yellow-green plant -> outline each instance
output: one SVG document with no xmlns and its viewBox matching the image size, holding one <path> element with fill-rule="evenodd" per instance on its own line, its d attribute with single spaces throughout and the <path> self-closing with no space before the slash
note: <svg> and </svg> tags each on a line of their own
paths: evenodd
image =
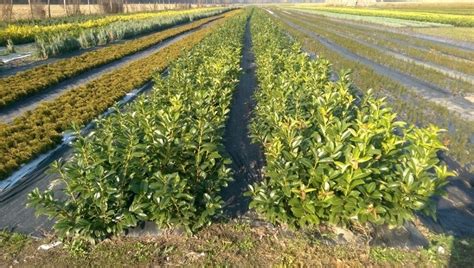
<svg viewBox="0 0 474 268">
<path fill-rule="evenodd" d="M 116 22 L 132 22 L 150 19 L 153 18 L 164 18 L 182 15 L 191 15 L 203 12 L 214 11 L 221 8 L 196 8 L 198 9 L 164 11 L 160 12 L 137 13 L 133 14 L 121 14 L 95 18 L 84 21 L 74 21 L 51 25 L 43 25 L 39 24 L 35 25 L 11 24 L 4 28 L 0 29 L 0 44 L 4 44 L 8 39 L 12 39 L 15 44 L 19 44 L 33 42 L 38 35 L 40 35 L 70 32 L 71 35 L 77 35 L 82 30 L 103 27 Z"/>
<path fill-rule="evenodd" d="M 141 38 L 110 46 L 84 53 L 78 56 L 72 57 L 36 67 L 16 74 L 8 77 L 0 78 L 0 107 L 9 105 L 22 98 L 38 92 L 52 86 L 86 71 L 100 66 L 155 45 L 167 39 L 197 28 L 217 18 L 215 17 L 198 20 L 192 23 L 169 29 L 147 36 Z"/>
<path fill-rule="evenodd" d="M 465 27 L 474 27 L 474 17 L 469 15 L 448 14 L 438 13 L 434 13 L 415 11 L 390 10 L 374 9 L 358 8 L 328 7 L 308 7 L 308 9 L 313 10 L 318 10 L 336 13 L 348 14 L 366 16 L 370 16 L 383 17 L 422 21 L 440 23 L 448 24 L 456 26 Z"/>
</svg>

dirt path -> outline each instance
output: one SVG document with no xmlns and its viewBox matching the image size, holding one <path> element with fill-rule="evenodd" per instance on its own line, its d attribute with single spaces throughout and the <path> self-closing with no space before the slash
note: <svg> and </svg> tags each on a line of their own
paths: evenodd
<svg viewBox="0 0 474 268">
<path fill-rule="evenodd" d="M 248 209 L 250 198 L 243 196 L 243 193 L 248 190 L 248 185 L 253 183 L 261 178 L 261 169 L 263 165 L 263 153 L 261 149 L 258 145 L 251 143 L 248 126 L 250 122 L 251 115 L 255 105 L 253 98 L 254 91 L 257 87 L 257 81 L 255 71 L 255 59 L 251 49 L 252 45 L 249 23 L 247 23 L 244 39 L 243 55 L 241 65 L 243 72 L 236 90 L 233 96 L 232 104 L 224 135 L 224 145 L 228 154 L 231 156 L 232 162 L 231 168 L 234 174 L 234 180 L 222 191 L 222 195 L 225 202 L 224 212 L 226 216 L 235 217 L 244 214 Z"/>
<path fill-rule="evenodd" d="M 279 16 L 275 15 L 286 24 L 316 40 L 329 49 L 330 49 L 351 60 L 361 63 L 371 68 L 375 72 L 379 74 L 390 78 L 405 86 L 414 90 L 427 100 L 437 103 L 458 114 L 462 118 L 469 121 L 474 121 L 474 104 L 459 96 L 454 96 L 450 94 L 447 94 L 445 90 L 433 85 L 415 78 L 409 75 L 390 68 L 366 58 L 354 53 L 343 47 L 311 31 L 293 23 Z"/>
<path fill-rule="evenodd" d="M 91 81 L 105 74 L 113 71 L 118 68 L 122 67 L 134 61 L 145 58 L 174 43 L 180 40 L 198 30 L 210 25 L 207 23 L 192 30 L 166 40 L 160 43 L 146 49 L 131 55 L 129 55 L 115 61 L 87 71 L 75 77 L 65 80 L 54 86 L 35 94 L 23 98 L 12 105 L 4 108 L 0 108 L 0 122 L 6 123 L 10 122 L 15 118 L 20 115 L 35 108 L 43 102 L 55 99 L 67 91 Z"/>
</svg>

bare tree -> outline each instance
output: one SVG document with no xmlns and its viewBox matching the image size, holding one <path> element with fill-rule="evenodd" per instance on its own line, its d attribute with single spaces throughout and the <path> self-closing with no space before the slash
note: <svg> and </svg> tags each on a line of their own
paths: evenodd
<svg viewBox="0 0 474 268">
<path fill-rule="evenodd" d="M 28 6 L 29 4 L 31 18 L 33 19 L 33 9 L 31 0 L 28 0 Z"/>
<path fill-rule="evenodd" d="M 51 11 L 50 0 L 47 0 L 48 12 L 48 18 L 51 19 Z"/>
</svg>

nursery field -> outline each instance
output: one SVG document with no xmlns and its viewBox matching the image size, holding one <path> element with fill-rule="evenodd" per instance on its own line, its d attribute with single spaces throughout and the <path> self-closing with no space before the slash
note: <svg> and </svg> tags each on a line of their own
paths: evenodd
<svg viewBox="0 0 474 268">
<path fill-rule="evenodd" d="M 446 28 L 471 30 L 471 5 L 465 10 L 455 5 L 443 12 L 437 6 L 346 8 L 311 5 L 287 5 L 239 8 L 198 8 L 186 10 L 61 18 L 34 22 L 20 21 L 1 29 L 7 51 L 35 47 L 41 55 L 35 60 L 3 65 L 0 77 L 0 265 L 40 265 L 77 266 L 84 265 L 301 266 L 466 266 L 473 262 L 474 237 L 474 42 L 431 29 Z"/>
<path fill-rule="evenodd" d="M 437 36 L 416 33 L 412 27 L 399 27 L 395 30 L 393 26 L 356 21 L 349 19 L 336 18 L 307 11 L 292 9 L 275 10 L 276 14 L 290 32 L 295 34 L 308 50 L 330 60 L 338 69 L 349 68 L 353 70 L 355 84 L 362 89 L 374 88 L 380 96 L 387 97 L 390 103 L 402 117 L 418 125 L 435 124 L 447 130 L 445 134 L 450 146 L 450 154 L 468 167 L 472 166 L 474 158 L 473 136 L 474 102 L 473 97 L 474 83 L 473 68 L 474 44 Z M 452 32 L 456 31 L 456 27 L 452 27 Z"/>
<path fill-rule="evenodd" d="M 70 17 L 63 17 L 46 20 L 30 20 L 16 21 L 8 24 L 0 28 L 0 44 L 6 47 L 3 51 L 4 57 L 19 50 L 18 57 L 25 56 L 35 57 L 35 59 L 43 59 L 82 49 L 92 48 L 150 33 L 162 29 L 204 17 L 217 14 L 223 10 L 223 8 L 212 7 L 208 8 L 198 8 L 194 9 L 139 13 L 130 13 L 114 15 L 85 15 Z M 24 49 L 25 44 L 33 43 L 36 45 L 29 51 Z"/>
</svg>

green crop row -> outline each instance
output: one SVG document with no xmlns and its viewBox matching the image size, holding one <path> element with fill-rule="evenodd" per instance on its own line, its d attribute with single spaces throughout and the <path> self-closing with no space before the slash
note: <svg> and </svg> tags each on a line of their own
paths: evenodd
<svg viewBox="0 0 474 268">
<path fill-rule="evenodd" d="M 123 111 L 118 111 L 107 118 L 99 121 L 95 133 L 86 137 L 80 137 L 75 143 L 72 159 L 63 165 L 56 164 L 66 197 L 57 199 L 51 189 L 42 193 L 36 188 L 29 197 L 31 203 L 39 212 L 55 218 L 55 229 L 61 237 L 92 242 L 119 234 L 143 221 L 155 221 L 159 227 L 178 226 L 193 231 L 210 223 L 213 216 L 219 212 L 223 204 L 219 192 L 231 179 L 231 170 L 226 166 L 230 160 L 222 154 L 222 138 L 226 121 L 230 108 L 233 91 L 238 81 L 246 13 L 230 20 L 170 66 L 169 76 L 164 78 L 157 75 L 152 93 L 148 96 L 141 97 Z"/>
<path fill-rule="evenodd" d="M 358 8 L 350 8 L 328 7 L 310 7 L 307 9 L 313 10 L 317 10 L 335 13 L 350 14 L 354 15 L 369 16 L 382 17 L 403 19 L 410 20 L 430 22 L 448 24 L 456 26 L 467 27 L 474 27 L 474 17 L 469 15 L 446 14 L 436 13 L 416 12 L 397 10 L 381 10 Z"/>
<path fill-rule="evenodd" d="M 210 18 L 202 19 L 192 23 L 163 31 L 137 39 L 91 51 L 78 56 L 39 66 L 26 71 L 23 71 L 11 76 L 0 79 L 0 108 L 9 105 L 22 98 L 50 87 L 60 82 L 84 72 L 145 49 L 172 37 L 196 28 L 216 18 L 212 17 Z"/>
<path fill-rule="evenodd" d="M 163 71 L 171 61 L 175 60 L 183 50 L 191 48 L 212 31 L 213 27 L 209 27 L 200 30 L 162 49 L 149 57 L 135 61 L 114 71 L 108 73 L 82 86 L 72 89 L 54 100 L 40 104 L 37 108 L 22 115 L 9 124 L 0 125 L 0 179 L 4 178 L 21 165 L 58 144 L 61 140 L 62 132 L 68 129 L 72 124 L 83 125 L 99 115 L 130 91 L 141 86 L 151 79 L 153 73 Z M 240 11 L 234 11 L 227 14 L 226 18 L 217 21 L 214 25 L 221 23 Z"/>
<path fill-rule="evenodd" d="M 444 72 L 432 69 L 399 59 L 382 51 L 374 51 L 373 48 L 361 43 L 355 42 L 350 38 L 345 35 L 337 35 L 331 28 L 321 27 L 313 23 L 320 21 L 315 17 L 311 22 L 304 19 L 291 17 L 284 14 L 280 14 L 286 19 L 302 27 L 312 31 L 337 44 L 347 49 L 352 52 L 367 58 L 381 64 L 399 71 L 403 73 L 407 73 L 419 79 L 438 86 L 448 90 L 455 94 L 462 94 L 474 92 L 473 88 L 471 83 L 462 80 L 458 78 L 450 77 Z"/>
<path fill-rule="evenodd" d="M 386 97 L 389 104 L 398 114 L 403 119 L 413 124 L 420 126 L 427 126 L 430 124 L 435 124 L 449 131 L 442 134 L 444 142 L 449 148 L 448 154 L 456 160 L 464 167 L 471 170 L 474 162 L 474 145 L 471 141 L 474 130 L 474 125 L 468 122 L 446 108 L 433 102 L 427 101 L 422 97 L 392 79 L 376 73 L 370 68 L 361 63 L 348 59 L 305 34 L 288 26 L 277 20 L 273 22 L 283 28 L 303 44 L 305 48 L 329 60 L 333 65 L 335 70 L 339 70 L 343 68 L 349 68 L 355 73 L 353 80 L 358 87 L 363 90 L 371 88 L 376 90 L 374 93 L 381 97 Z"/>
<path fill-rule="evenodd" d="M 76 37 L 80 35 L 82 31 L 90 29 L 105 29 L 115 23 L 119 23 L 120 24 L 124 22 L 131 26 L 140 21 L 155 20 L 158 24 L 160 19 L 163 19 L 185 15 L 193 16 L 198 13 L 218 10 L 219 8 L 195 8 L 197 9 L 179 10 L 173 10 L 157 12 L 126 14 L 118 14 L 101 17 L 92 17 L 86 20 L 78 20 L 66 21 L 62 23 L 50 25 L 27 25 L 12 23 L 0 29 L 0 45 L 4 45 L 9 40 L 13 41 L 14 44 L 20 44 L 34 42 L 38 36 L 53 35 L 60 33 L 66 33 L 72 37 Z M 125 28 L 127 24 L 123 24 Z"/>
<path fill-rule="evenodd" d="M 344 28 L 353 30 L 356 32 L 362 31 L 362 32 L 375 34 L 383 38 L 394 39 L 400 40 L 418 47 L 422 47 L 442 53 L 460 58 L 468 59 L 474 57 L 474 52 L 461 49 L 447 45 L 434 42 L 418 38 L 412 38 L 412 36 L 407 34 L 403 32 L 395 32 L 390 30 L 390 28 L 381 28 L 371 27 L 374 25 L 366 25 L 358 23 L 353 24 L 349 21 L 338 22 L 333 20 L 330 20 L 321 16 L 318 16 L 318 22 L 329 22 L 333 24 L 340 25 Z M 297 15 L 305 16 L 301 12 Z"/>
<path fill-rule="evenodd" d="M 96 27 L 88 29 L 79 29 L 76 35 L 69 31 L 60 31 L 50 34 L 43 34 L 37 35 L 35 40 L 38 48 L 38 52 L 42 57 L 46 58 L 50 56 L 57 55 L 67 52 L 85 48 L 95 47 L 101 45 L 105 45 L 114 41 L 126 39 L 164 29 L 174 25 L 189 22 L 202 18 L 218 14 L 226 11 L 225 9 L 199 12 L 188 14 L 178 14 L 173 16 L 157 17 L 152 17 L 144 20 L 118 21 L 103 27 Z"/>
<path fill-rule="evenodd" d="M 407 46 L 400 43 L 398 39 L 394 38 L 397 35 L 391 35 L 390 32 L 374 31 L 369 32 L 364 28 L 349 24 L 326 19 L 320 16 L 317 17 L 309 15 L 304 15 L 300 13 L 300 18 L 303 18 L 314 25 L 316 21 L 319 28 L 330 28 L 332 32 L 341 35 L 364 41 L 402 54 L 425 62 L 431 62 L 448 68 L 457 71 L 470 75 L 474 75 L 474 70 L 472 62 L 462 59 L 453 57 L 434 49 L 429 49 L 426 47 L 421 48 L 418 46 Z M 461 51 L 465 57 L 470 55 L 464 51 Z"/>
<path fill-rule="evenodd" d="M 330 81 L 330 63 L 325 59 L 310 60 L 309 56 L 301 51 L 301 45 L 291 42 L 263 11 L 252 17 L 251 24 L 259 87 L 255 97 L 257 104 L 251 126 L 253 140 L 262 144 L 266 160 L 263 180 L 253 185 L 248 194 L 252 196 L 251 207 L 270 221 L 295 226 L 317 225 L 321 222 L 346 225 L 354 223 L 366 223 L 400 225 L 405 221 L 412 219 L 415 211 L 422 211 L 430 215 L 434 213 L 432 196 L 441 192 L 441 187 L 447 183 L 446 177 L 452 175 L 437 157 L 437 151 L 445 149 L 437 136 L 439 131 L 436 127 L 420 128 L 395 120 L 396 116 L 385 104 L 383 100 L 375 98 L 370 92 L 360 97 L 353 90 L 347 74 L 341 73 L 339 82 Z"/>
</svg>

